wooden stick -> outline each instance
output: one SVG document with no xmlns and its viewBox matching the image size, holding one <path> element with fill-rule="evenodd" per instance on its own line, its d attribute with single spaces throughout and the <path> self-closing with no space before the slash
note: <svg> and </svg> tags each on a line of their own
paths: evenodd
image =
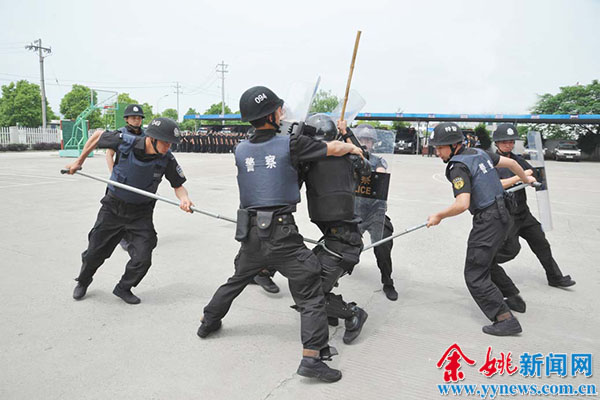
<svg viewBox="0 0 600 400">
<path fill-rule="evenodd" d="M 345 114 L 349 93 L 355 62 L 356 57 L 359 43 L 362 31 L 361 33 L 360 29 L 357 33 L 354 48 L 353 54 L 351 62 L 349 75 L 346 88 L 341 115 L 342 122 L 345 118 Z"/>
</svg>

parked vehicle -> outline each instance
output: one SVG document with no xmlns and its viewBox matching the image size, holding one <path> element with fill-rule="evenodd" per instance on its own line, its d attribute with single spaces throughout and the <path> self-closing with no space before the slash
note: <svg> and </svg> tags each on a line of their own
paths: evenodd
<svg viewBox="0 0 600 400">
<path fill-rule="evenodd" d="M 581 161 L 581 150 L 577 148 L 577 144 L 573 140 L 568 142 L 560 142 L 557 147 L 553 151 L 553 158 L 558 161 L 562 160 L 566 160 Z"/>
</svg>

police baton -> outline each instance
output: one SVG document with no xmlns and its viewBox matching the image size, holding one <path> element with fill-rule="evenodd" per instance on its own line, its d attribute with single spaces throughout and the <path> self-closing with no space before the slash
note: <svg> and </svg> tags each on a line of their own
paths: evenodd
<svg viewBox="0 0 600 400">
<path fill-rule="evenodd" d="M 77 170 L 75 173 L 86 177 L 92 179 L 112 185 L 119 188 L 133 192 L 140 195 L 165 202 L 179 207 L 180 203 L 177 201 L 164 197 L 127 185 L 107 179 L 88 174 Z M 190 209 L 195 212 L 218 219 L 228 221 L 233 223 L 237 223 L 237 220 L 232 218 L 199 209 L 191 205 Z M 320 244 L 320 242 L 310 239 L 304 237 L 304 241 L 313 244 Z M 60 174 L 66 174 L 70 171 L 66 169 L 62 169 Z"/>
<path fill-rule="evenodd" d="M 538 182 L 534 182 L 533 184 L 522 183 L 518 185 L 506 190 L 506 192 L 510 193 L 515 192 L 519 190 L 521 190 L 529 186 L 533 186 L 533 187 L 537 188 L 542 186 L 542 183 Z"/>
<path fill-rule="evenodd" d="M 387 242 L 393 240 L 398 237 L 402 236 L 406 234 L 417 230 L 427 226 L 426 222 L 419 225 L 405 229 L 404 231 L 385 238 L 381 240 L 375 242 L 363 248 L 363 252 Z"/>
</svg>

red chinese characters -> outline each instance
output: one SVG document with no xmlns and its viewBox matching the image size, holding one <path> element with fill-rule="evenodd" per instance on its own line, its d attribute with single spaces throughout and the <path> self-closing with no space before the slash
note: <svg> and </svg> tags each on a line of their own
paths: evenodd
<svg viewBox="0 0 600 400">
<path fill-rule="evenodd" d="M 505 371 L 509 375 L 516 373 L 518 369 L 517 367 L 512 368 L 512 364 L 511 351 L 506 356 L 504 352 L 499 353 L 501 355 L 500 359 L 495 358 L 491 358 L 492 347 L 488 347 L 486 357 L 486 361 L 482 367 L 478 371 L 487 377 L 490 377 L 497 373 L 500 375 L 504 375 Z"/>
<path fill-rule="evenodd" d="M 461 365 L 459 360 L 463 359 L 468 365 L 474 365 L 475 361 L 468 358 L 463 352 L 456 342 L 448 348 L 438 362 L 436 367 L 441 368 L 446 363 L 444 374 L 443 378 L 445 382 L 457 382 L 464 379 L 464 372 L 460 371 Z"/>
</svg>

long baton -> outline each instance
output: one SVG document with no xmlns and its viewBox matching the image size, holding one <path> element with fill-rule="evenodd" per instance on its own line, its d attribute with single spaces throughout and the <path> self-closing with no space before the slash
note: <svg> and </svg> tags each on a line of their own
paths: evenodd
<svg viewBox="0 0 600 400">
<path fill-rule="evenodd" d="M 363 252 L 387 242 L 393 240 L 398 237 L 402 236 L 406 234 L 417 230 L 427 226 L 426 222 L 419 225 L 405 229 L 403 232 L 395 234 L 373 243 L 363 248 Z"/>
<path fill-rule="evenodd" d="M 86 177 L 130 191 L 140 195 L 144 196 L 165 202 L 177 206 L 181 204 L 174 200 L 164 197 L 127 185 L 107 179 L 88 174 L 77 170 L 75 173 Z M 218 219 L 225 220 L 234 223 L 238 223 L 235 219 L 196 208 L 197 207 L 191 206 L 190 209 L 195 212 Z M 320 242 L 308 238 L 304 238 L 304 241 L 313 244 L 320 244 Z M 67 174 L 68 170 L 62 168 L 61 173 L 63 174 Z"/>
<path fill-rule="evenodd" d="M 510 193 L 515 192 L 519 190 L 521 190 L 532 185 L 526 183 L 522 183 L 518 185 L 506 190 L 506 192 Z M 543 185 L 539 182 L 534 182 L 532 186 L 536 188 L 541 186 Z"/>
<path fill-rule="evenodd" d="M 349 75 L 348 77 L 346 89 L 341 112 L 341 121 L 345 120 L 345 112 L 348 100 L 349 93 L 355 62 L 356 57 L 359 43 L 361 35 L 361 31 L 357 31 L 352 59 L 351 62 Z"/>
<path fill-rule="evenodd" d="M 402 232 L 383 239 L 373 243 L 363 248 L 363 252 L 379 245 L 387 242 L 404 235 L 427 226 L 427 222 L 419 225 L 409 228 Z M 515 192 L 523 189 L 532 185 L 523 183 L 505 191 L 509 192 Z M 533 187 L 540 187 L 542 183 L 537 182 L 533 183 Z"/>
<path fill-rule="evenodd" d="M 180 203 L 174 200 L 164 197 L 127 185 L 107 179 L 88 174 L 80 171 L 76 171 L 75 173 L 92 179 L 112 185 L 119 188 L 133 192 L 140 195 L 162 201 L 176 206 L 180 206 Z M 237 222 L 236 220 L 231 218 L 199 209 L 191 205 L 190 209 L 201 214 L 235 223 Z M 68 170 L 63 169 L 60 173 L 64 174 L 68 173 Z"/>
</svg>

